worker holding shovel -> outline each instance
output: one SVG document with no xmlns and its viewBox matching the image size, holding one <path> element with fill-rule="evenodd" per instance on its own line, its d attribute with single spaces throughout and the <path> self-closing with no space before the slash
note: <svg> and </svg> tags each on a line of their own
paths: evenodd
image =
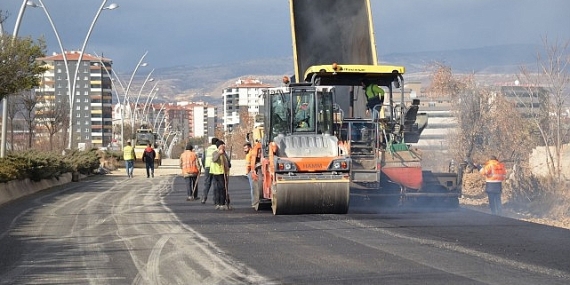
<svg viewBox="0 0 570 285">
<path fill-rule="evenodd" d="M 198 179 L 201 173 L 201 169 L 202 167 L 201 162 L 197 155 L 193 150 L 193 146 L 191 144 L 187 144 L 184 151 L 180 157 L 180 167 L 182 170 L 182 174 L 186 181 L 187 189 L 187 201 L 199 200 L 199 197 L 197 195 L 197 185 Z"/>
</svg>

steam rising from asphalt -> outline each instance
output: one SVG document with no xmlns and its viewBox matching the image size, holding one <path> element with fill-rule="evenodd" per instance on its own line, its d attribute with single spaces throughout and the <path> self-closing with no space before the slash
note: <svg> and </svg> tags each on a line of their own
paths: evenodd
<svg viewBox="0 0 570 285">
<path fill-rule="evenodd" d="M 299 63 L 297 72 L 302 75 L 309 66 L 314 65 L 332 64 L 334 62 L 341 64 L 377 64 L 373 61 L 368 16 L 365 0 L 296 0 L 293 7 L 296 38 L 297 56 Z"/>
</svg>

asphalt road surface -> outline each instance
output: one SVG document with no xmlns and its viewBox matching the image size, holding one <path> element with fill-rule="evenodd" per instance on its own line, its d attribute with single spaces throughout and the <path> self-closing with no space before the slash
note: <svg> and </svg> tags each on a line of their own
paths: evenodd
<svg viewBox="0 0 570 285">
<path fill-rule="evenodd" d="M 570 284 L 570 231 L 486 214 L 470 210 L 384 209 L 358 196 L 351 196 L 351 207 L 347 215 L 308 215 L 274 216 L 271 211 L 256 212 L 250 207 L 248 183 L 244 176 L 229 177 L 232 211 L 215 210 L 212 202 L 212 190 L 206 205 L 196 201 L 187 201 L 183 177 L 178 177 L 176 166 L 166 166 L 158 169 L 154 178 L 146 178 L 139 169 L 131 180 L 120 171 L 110 175 L 92 177 L 17 200 L 0 206 L 0 284 Z M 200 180 L 200 197 L 203 184 Z"/>
</svg>

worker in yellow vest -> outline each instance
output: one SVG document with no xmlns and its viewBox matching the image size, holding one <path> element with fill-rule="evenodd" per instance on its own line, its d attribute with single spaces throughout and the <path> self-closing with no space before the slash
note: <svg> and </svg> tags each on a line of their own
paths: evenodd
<svg viewBox="0 0 570 285">
<path fill-rule="evenodd" d="M 204 165 L 204 172 L 205 176 L 203 195 L 201 202 L 203 204 L 205 204 L 212 182 L 212 177 L 210 174 L 210 168 L 212 160 L 212 157 L 213 153 L 217 151 L 216 142 L 217 144 L 218 138 L 212 138 L 211 140 L 211 144 L 206 150 L 204 156 L 203 167 Z"/>
<path fill-rule="evenodd" d="M 372 119 L 374 120 L 378 119 L 378 113 L 380 113 L 380 118 L 384 118 L 384 110 L 382 105 L 384 100 L 385 93 L 383 89 L 376 84 L 371 82 L 367 79 L 362 79 L 361 84 L 365 92 L 366 100 L 367 100 L 366 107 L 367 107 L 366 112 L 367 116 L 372 111 Z"/>
<path fill-rule="evenodd" d="M 129 141 L 125 147 L 123 149 L 123 158 L 125 162 L 126 171 L 129 178 L 133 178 L 134 163 L 136 156 L 134 150 L 135 149 L 131 146 L 131 142 Z"/>
<path fill-rule="evenodd" d="M 214 183 L 214 200 L 215 208 L 219 210 L 229 210 L 229 203 L 227 195 L 228 180 L 229 170 L 229 158 L 226 153 L 225 148 L 225 143 L 219 139 L 216 143 L 217 151 L 213 153 L 212 157 L 212 161 L 210 167 L 210 173 L 213 177 Z"/>
</svg>

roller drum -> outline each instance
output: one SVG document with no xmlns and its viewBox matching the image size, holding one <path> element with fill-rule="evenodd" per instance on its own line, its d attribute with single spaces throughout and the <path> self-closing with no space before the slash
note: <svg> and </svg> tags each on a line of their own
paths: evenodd
<svg viewBox="0 0 570 285">
<path fill-rule="evenodd" d="M 299 181 L 294 183 L 279 183 L 274 186 L 272 190 L 272 207 L 274 215 L 291 214 L 347 214 L 349 206 L 350 188 L 348 182 L 317 182 L 311 181 L 303 182 Z"/>
</svg>

